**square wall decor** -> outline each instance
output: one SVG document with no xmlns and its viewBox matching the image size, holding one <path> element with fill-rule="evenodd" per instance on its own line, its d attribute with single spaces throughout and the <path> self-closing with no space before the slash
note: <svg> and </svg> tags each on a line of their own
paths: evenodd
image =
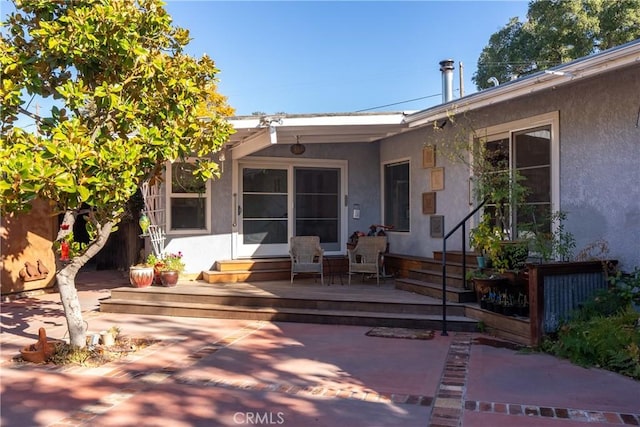
<svg viewBox="0 0 640 427">
<path fill-rule="evenodd" d="M 422 193 L 422 206 L 423 214 L 436 214 L 436 192 L 428 192 L 426 193 Z"/>
<path fill-rule="evenodd" d="M 423 168 L 430 168 L 435 167 L 436 163 L 435 154 L 435 146 L 431 145 L 428 145 L 423 148 Z"/>
<path fill-rule="evenodd" d="M 433 238 L 444 238 L 444 216 L 440 215 L 432 215 L 430 218 L 430 236 Z"/>
<path fill-rule="evenodd" d="M 440 167 L 438 168 L 434 168 L 430 170 L 431 189 L 433 191 L 437 191 L 444 190 L 444 168 Z"/>
</svg>

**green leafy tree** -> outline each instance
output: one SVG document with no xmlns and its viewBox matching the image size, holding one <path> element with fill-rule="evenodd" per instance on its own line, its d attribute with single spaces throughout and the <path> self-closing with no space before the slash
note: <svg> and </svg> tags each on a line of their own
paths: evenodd
<svg viewBox="0 0 640 427">
<path fill-rule="evenodd" d="M 530 2 L 526 22 L 520 22 L 518 18 L 511 18 L 508 24 L 490 37 L 488 45 L 484 48 L 478 60 L 477 69 L 472 78 L 478 89 L 485 89 L 492 85 L 491 76 L 503 83 L 518 77 L 542 70 L 603 50 L 640 38 L 640 0 L 535 0 Z"/>
<path fill-rule="evenodd" d="M 50 200 L 55 209 L 64 215 L 57 242 L 72 241 L 72 258 L 68 264 L 59 263 L 56 277 L 73 347 L 84 347 L 86 333 L 75 285 L 75 277 L 80 268 L 104 246 L 110 233 L 116 228 L 127 202 L 143 182 L 158 180 L 167 162 L 193 156 L 199 158 L 194 173 L 200 180 L 219 177 L 218 165 L 209 159 L 228 139 L 233 130 L 225 118 L 233 112 L 222 95 L 217 93 L 216 76 L 219 71 L 210 57 L 192 58 L 183 51 L 189 40 L 189 31 L 174 26 L 159 0 L 16 1 L 15 11 L 7 17 L 0 40 L 0 65 L 2 72 L 0 124 L 0 202 L 3 214 L 28 209 L 35 198 Z M 85 215 L 91 242 L 82 246 L 73 242 L 71 231 L 77 215 Z M 41 116 L 28 113 L 25 106 L 35 98 L 54 105 Z M 36 120 L 38 130 L 31 133 L 18 126 L 20 115 L 26 113 Z"/>
</svg>

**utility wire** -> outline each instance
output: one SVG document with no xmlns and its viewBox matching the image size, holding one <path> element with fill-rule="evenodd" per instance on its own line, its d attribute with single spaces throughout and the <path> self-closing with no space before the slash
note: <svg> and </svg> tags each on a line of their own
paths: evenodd
<svg viewBox="0 0 640 427">
<path fill-rule="evenodd" d="M 355 111 L 357 112 L 364 112 L 381 108 L 407 103 L 434 97 L 442 95 L 439 93 L 435 94 L 417 98 L 412 99 L 404 101 L 392 103 L 384 105 L 368 108 Z"/>
</svg>

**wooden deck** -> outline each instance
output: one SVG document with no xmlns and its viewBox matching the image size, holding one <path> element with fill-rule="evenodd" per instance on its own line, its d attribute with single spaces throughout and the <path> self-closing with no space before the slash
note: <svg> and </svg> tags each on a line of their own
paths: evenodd
<svg viewBox="0 0 640 427">
<path fill-rule="evenodd" d="M 224 283 L 208 283 L 204 281 L 183 281 L 173 288 L 154 286 L 143 288 L 124 287 L 112 289 L 110 298 L 101 301 L 100 311 L 111 312 L 196 317 L 237 318 L 260 320 L 353 325 L 442 329 L 442 302 L 438 299 L 396 289 L 392 278 L 378 286 L 371 279 L 365 283 L 353 279 L 351 285 L 340 285 L 338 280 L 334 280 L 334 284 L 322 286 L 319 281 L 311 278 L 296 279 L 292 286 L 289 281 L 272 281 Z M 465 307 L 461 304 L 449 304 L 447 310 L 447 329 L 454 331 L 476 331 L 477 321 L 465 316 Z"/>
<path fill-rule="evenodd" d="M 362 280 L 362 275 L 354 275 L 350 287 L 348 283 L 346 261 L 344 257 L 328 257 L 325 266 L 325 286 L 320 284 L 319 278 L 297 276 L 291 285 L 289 258 L 220 261 L 216 263 L 215 270 L 203 272 L 201 280 L 182 280 L 175 289 L 157 286 L 141 289 L 126 287 L 112 289 L 111 297 L 101 302 L 100 310 L 108 312 L 173 316 L 203 317 L 352 325 L 442 329 L 442 283 L 441 254 L 434 252 L 434 258 L 410 257 L 402 255 L 385 254 L 386 272 L 393 275 L 376 286 L 375 279 Z M 447 255 L 447 331 L 471 331 L 482 330 L 527 346 L 531 344 L 529 319 L 504 316 L 481 309 L 475 301 L 475 292 L 465 287 L 460 254 L 452 252 Z M 472 254 L 468 254 L 466 269 L 474 268 Z"/>
</svg>

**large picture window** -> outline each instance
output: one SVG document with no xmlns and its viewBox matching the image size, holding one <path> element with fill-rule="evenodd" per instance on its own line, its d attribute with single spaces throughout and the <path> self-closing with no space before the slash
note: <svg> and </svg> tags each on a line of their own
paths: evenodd
<svg viewBox="0 0 640 427">
<path fill-rule="evenodd" d="M 410 175 L 409 161 L 403 161 L 384 165 L 384 183 L 383 187 L 384 209 L 384 216 L 383 220 L 386 225 L 394 226 L 393 231 L 410 231 Z"/>
<path fill-rule="evenodd" d="M 209 181 L 204 182 L 194 177 L 193 172 L 196 166 L 192 163 L 186 162 L 173 162 L 168 169 L 167 180 L 168 193 L 167 197 L 169 202 L 168 229 L 174 232 L 188 232 L 192 233 L 205 232 L 209 231 Z"/>
</svg>

